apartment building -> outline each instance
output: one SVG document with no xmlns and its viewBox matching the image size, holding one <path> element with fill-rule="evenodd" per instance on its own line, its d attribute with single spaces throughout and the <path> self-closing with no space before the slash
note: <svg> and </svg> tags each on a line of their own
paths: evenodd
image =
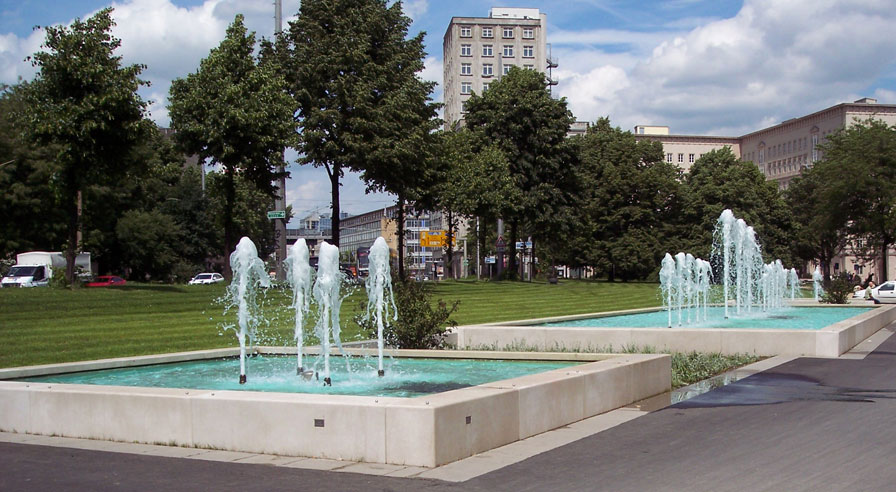
<svg viewBox="0 0 896 492">
<path fill-rule="evenodd" d="M 738 158 L 755 163 L 768 179 L 774 181 L 783 189 L 787 187 L 792 179 L 800 174 L 802 169 L 810 167 L 822 157 L 818 145 L 824 142 L 829 134 L 869 119 L 880 120 L 890 125 L 896 124 L 896 104 L 879 104 L 873 98 L 864 98 L 851 103 L 842 103 L 805 116 L 790 119 L 776 125 L 741 136 L 732 137 L 671 134 L 667 126 L 637 125 L 634 129 L 635 138 L 662 142 L 666 161 L 677 165 L 687 172 L 696 160 L 709 151 L 729 147 Z"/>
<path fill-rule="evenodd" d="M 443 42 L 444 84 L 444 117 L 446 128 L 450 128 L 463 119 L 465 101 L 474 93 L 481 94 L 496 80 L 513 66 L 537 70 L 550 75 L 550 69 L 558 66 L 550 55 L 546 29 L 546 15 L 537 9 L 527 8 L 495 8 L 490 9 L 488 17 L 453 17 L 446 31 Z"/>
<path fill-rule="evenodd" d="M 635 138 L 662 142 L 666 162 L 678 164 L 686 173 L 695 161 L 709 151 L 729 147 L 738 158 L 755 163 L 768 180 L 776 182 L 780 188 L 786 189 L 793 178 L 799 176 L 803 169 L 809 168 L 823 157 L 822 152 L 818 147 L 832 133 L 870 119 L 879 120 L 889 125 L 896 125 L 896 104 L 880 104 L 873 98 L 863 98 L 851 103 L 843 103 L 803 116 L 789 119 L 779 124 L 737 137 L 729 137 L 671 134 L 667 126 L 637 125 L 634 129 Z M 858 256 L 854 252 L 861 249 L 862 244 L 854 244 L 833 260 L 831 265 L 833 273 L 850 272 L 866 277 L 873 272 L 877 278 L 896 279 L 896 251 L 888 251 L 889 272 L 880 271 L 880 262 Z"/>
</svg>

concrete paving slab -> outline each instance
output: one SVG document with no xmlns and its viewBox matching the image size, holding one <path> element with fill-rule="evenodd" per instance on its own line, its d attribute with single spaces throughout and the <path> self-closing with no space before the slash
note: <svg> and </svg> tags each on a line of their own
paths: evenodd
<svg viewBox="0 0 896 492">
<path fill-rule="evenodd" d="M 339 472 L 359 473 L 384 476 L 406 468 L 408 466 L 379 463 L 355 463 L 333 470 Z"/>
<path fill-rule="evenodd" d="M 310 470 L 315 470 L 328 471 L 335 470 L 357 463 L 355 462 L 325 459 L 306 458 L 281 465 L 281 466 L 289 468 L 298 468 Z"/>
<path fill-rule="evenodd" d="M 419 474 L 430 470 L 429 468 L 412 466 L 409 466 L 402 469 L 391 472 L 385 475 L 389 477 L 406 478 L 418 476 Z"/>
<path fill-rule="evenodd" d="M 299 457 L 292 457 L 275 455 L 261 454 L 257 454 L 246 458 L 237 460 L 235 461 L 240 463 L 261 464 L 275 466 L 282 466 L 304 459 Z"/>
<path fill-rule="evenodd" d="M 185 457 L 192 459 L 200 459 L 210 461 L 218 461 L 233 462 L 255 456 L 251 453 L 217 450 L 208 450 L 208 451 Z"/>
</svg>

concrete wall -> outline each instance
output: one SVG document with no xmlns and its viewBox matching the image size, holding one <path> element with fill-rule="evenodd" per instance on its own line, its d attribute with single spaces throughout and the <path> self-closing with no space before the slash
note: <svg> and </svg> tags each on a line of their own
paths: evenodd
<svg viewBox="0 0 896 492">
<path fill-rule="evenodd" d="M 102 386 L 0 381 L 0 430 L 14 432 L 121 441 L 177 445 L 250 452 L 432 467 L 454 461 L 671 390 L 670 356 L 665 355 L 501 354 L 502 358 L 570 360 L 592 359 L 581 365 L 417 398 L 403 398 Z M 448 356 L 479 358 L 489 354 L 453 351 Z M 440 355 L 411 350 L 407 355 Z M 20 377 L 28 368 L 15 370 Z M 0 369 L 0 379 L 9 375 Z"/>
<path fill-rule="evenodd" d="M 617 351 L 625 347 L 650 348 L 659 351 L 692 351 L 727 354 L 746 353 L 768 356 L 778 355 L 835 357 L 847 351 L 869 336 L 896 319 L 896 306 L 877 306 L 866 313 L 818 330 L 717 329 L 655 328 L 596 328 L 531 326 L 536 320 L 530 320 L 528 327 L 517 324 L 496 324 L 463 326 L 456 329 L 457 346 L 464 348 L 491 347 L 498 349 L 509 347 L 542 350 Z M 561 318 L 551 318 L 537 322 L 559 321 Z M 569 319 L 581 319 L 589 315 L 578 315 Z"/>
</svg>

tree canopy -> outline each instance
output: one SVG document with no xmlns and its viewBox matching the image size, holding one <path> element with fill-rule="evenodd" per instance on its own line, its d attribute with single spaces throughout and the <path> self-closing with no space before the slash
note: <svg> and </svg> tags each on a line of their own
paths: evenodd
<svg viewBox="0 0 896 492">
<path fill-rule="evenodd" d="M 137 93 L 139 86 L 147 84 L 138 77 L 144 67 L 140 65 L 121 66 L 121 57 L 114 54 L 121 41 L 109 34 L 114 23 L 111 18 L 112 8 L 105 8 L 85 21 L 77 19 L 69 26 L 47 26 L 44 50 L 28 57 L 38 69 L 37 75 L 25 92 L 28 109 L 28 132 L 33 141 L 53 149 L 52 159 L 55 165 L 50 181 L 67 217 L 66 279 L 72 280 L 80 223 L 81 198 L 87 184 L 107 182 L 125 171 L 122 164 L 148 127 L 144 116 L 146 104 Z"/>
<path fill-rule="evenodd" d="M 284 70 L 297 105 L 301 131 L 300 162 L 326 168 L 331 184 L 333 232 L 332 242 L 339 244 L 339 186 L 345 169 L 359 172 L 370 190 L 394 192 L 401 199 L 413 199 L 414 190 L 424 189 L 419 182 L 426 174 L 437 106 L 429 100 L 435 83 L 421 81 L 417 75 L 424 67 L 423 33 L 407 37 L 411 20 L 403 14 L 401 1 L 390 4 L 383 0 L 306 0 L 278 46 Z"/>
<path fill-rule="evenodd" d="M 236 242 L 233 212 L 237 204 L 236 175 L 249 182 L 258 190 L 270 196 L 276 192 L 272 182 L 277 176 L 277 167 L 283 163 L 283 147 L 295 138 L 295 129 L 293 105 L 286 88 L 285 82 L 273 61 L 262 63 L 254 56 L 256 42 L 254 33 L 247 32 L 241 15 L 237 15 L 228 29 L 224 40 L 200 64 L 198 71 L 172 83 L 169 101 L 169 109 L 173 128 L 177 131 L 176 139 L 187 152 L 198 154 L 200 162 L 207 161 L 220 165 L 225 180 L 223 193 L 226 205 L 222 211 L 224 220 L 224 256 L 235 248 Z M 225 274 L 229 274 L 229 265 L 225 265 Z"/>
</svg>

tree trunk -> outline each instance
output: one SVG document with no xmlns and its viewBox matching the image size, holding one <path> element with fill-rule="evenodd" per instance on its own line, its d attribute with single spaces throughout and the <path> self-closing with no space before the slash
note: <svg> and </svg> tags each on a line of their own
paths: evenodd
<svg viewBox="0 0 896 492">
<path fill-rule="evenodd" d="M 447 262 L 445 262 L 445 277 L 455 278 L 453 256 L 454 253 L 453 242 L 455 231 L 454 216 L 453 212 L 449 211 L 447 213 L 447 233 L 446 240 Z"/>
<path fill-rule="evenodd" d="M 333 164 L 332 167 L 329 165 L 325 165 L 331 184 L 332 215 L 331 222 L 331 244 L 338 247 L 340 242 L 340 215 L 339 186 L 340 186 L 339 177 L 341 167 L 337 164 Z"/>
<path fill-rule="evenodd" d="M 509 257 L 508 271 L 513 272 L 514 277 L 518 274 L 517 269 L 517 258 L 516 241 L 519 232 L 518 227 L 518 221 L 516 220 L 511 221 L 510 238 L 506 240 L 510 252 Z"/>
<path fill-rule="evenodd" d="M 71 288 L 74 288 L 74 275 L 76 256 L 76 250 L 78 246 L 78 234 L 80 219 L 80 208 L 78 190 L 74 190 L 69 194 L 68 205 L 69 211 L 68 238 L 68 242 L 66 250 L 66 261 L 65 278 Z"/>
<path fill-rule="evenodd" d="M 233 212 L 236 199 L 235 178 L 233 169 L 229 167 L 225 167 L 225 197 L 224 220 L 224 274 L 225 278 L 229 280 L 232 279 L 232 271 L 229 259 L 231 253 L 235 250 L 236 242 L 234 237 Z"/>
<path fill-rule="evenodd" d="M 396 219 L 397 223 L 398 257 L 398 273 L 399 279 L 403 282 L 406 280 L 404 260 L 405 256 L 405 216 L 404 199 L 400 193 L 397 197 L 397 215 Z"/>
</svg>

